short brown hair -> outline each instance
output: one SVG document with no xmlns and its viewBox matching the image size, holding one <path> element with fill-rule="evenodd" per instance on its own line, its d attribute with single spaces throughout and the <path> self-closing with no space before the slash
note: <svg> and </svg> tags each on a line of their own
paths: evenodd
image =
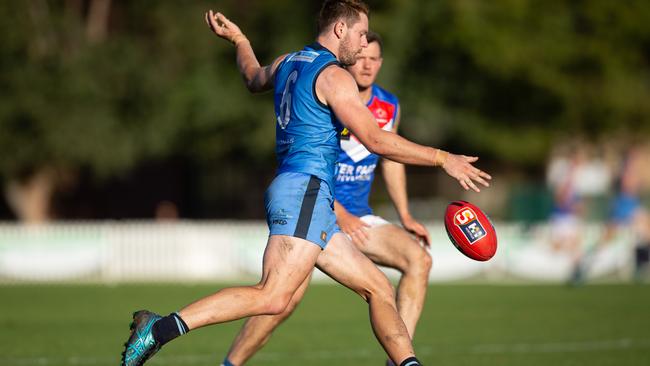
<svg viewBox="0 0 650 366">
<path fill-rule="evenodd" d="M 369 6 L 362 0 L 325 0 L 321 8 L 317 22 L 317 28 L 318 34 L 323 33 L 327 27 L 336 22 L 337 20 L 342 19 L 350 26 L 359 21 L 359 13 L 363 13 L 369 16 Z"/>
<path fill-rule="evenodd" d="M 383 52 L 383 41 L 380 35 L 377 33 L 371 30 L 369 30 L 366 36 L 368 45 L 374 42 L 378 44 L 380 51 L 380 56 L 382 56 Z"/>
</svg>

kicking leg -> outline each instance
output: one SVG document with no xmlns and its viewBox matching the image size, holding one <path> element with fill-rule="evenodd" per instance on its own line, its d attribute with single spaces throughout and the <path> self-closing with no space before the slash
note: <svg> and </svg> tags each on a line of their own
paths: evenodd
<svg viewBox="0 0 650 366">
<path fill-rule="evenodd" d="M 188 326 L 190 330 L 204 326 L 239 319 L 250 316 L 269 314 L 279 314 L 284 311 L 296 291 L 313 270 L 315 260 L 321 251 L 320 247 L 305 240 L 293 237 L 278 235 L 274 235 L 269 238 L 269 242 L 265 251 L 263 262 L 263 275 L 261 280 L 257 285 L 245 287 L 234 287 L 221 290 L 212 295 L 203 298 L 185 307 L 178 313 Z"/>
<path fill-rule="evenodd" d="M 295 309 L 302 298 L 309 284 L 312 275 L 307 277 L 294 294 L 288 306 L 282 313 L 275 315 L 265 315 L 255 316 L 247 319 L 244 325 L 235 339 L 228 353 L 226 359 L 231 365 L 242 366 L 267 343 L 270 338 L 272 333 L 282 322 L 288 318 Z"/>
<path fill-rule="evenodd" d="M 414 357 L 414 353 L 408 331 L 397 312 L 392 286 L 384 274 L 341 233 L 337 233 L 332 238 L 325 249 L 318 258 L 317 265 L 321 270 L 337 281 L 359 294 L 369 303 L 370 319 L 372 327 L 376 337 L 391 359 L 399 364 Z M 414 360 L 410 365 L 420 365 Z"/>
<path fill-rule="evenodd" d="M 142 365 L 166 343 L 190 330 L 204 326 L 239 319 L 247 316 L 267 314 L 278 314 L 284 311 L 296 291 L 312 271 L 317 258 L 321 251 L 320 247 L 305 240 L 287 236 L 273 235 L 269 238 L 264 256 L 262 280 L 256 286 L 227 288 L 197 301 L 185 307 L 181 311 L 162 318 L 156 314 L 146 311 L 136 312 L 131 326 L 132 332 L 125 345 L 121 365 L 126 366 Z"/>
</svg>

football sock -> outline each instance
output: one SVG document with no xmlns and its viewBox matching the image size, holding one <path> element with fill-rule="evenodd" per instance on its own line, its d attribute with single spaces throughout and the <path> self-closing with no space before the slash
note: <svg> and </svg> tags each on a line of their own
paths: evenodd
<svg viewBox="0 0 650 366">
<path fill-rule="evenodd" d="M 421 364 L 417 359 L 416 357 L 410 357 L 401 362 L 400 365 L 401 366 L 421 366 Z"/>
<path fill-rule="evenodd" d="M 236 366 L 230 362 L 228 358 L 227 358 L 222 362 L 221 366 Z"/>
<path fill-rule="evenodd" d="M 152 327 L 152 333 L 154 338 L 161 346 L 183 334 L 187 333 L 189 329 L 187 325 L 177 313 L 173 313 L 158 320 Z"/>
</svg>

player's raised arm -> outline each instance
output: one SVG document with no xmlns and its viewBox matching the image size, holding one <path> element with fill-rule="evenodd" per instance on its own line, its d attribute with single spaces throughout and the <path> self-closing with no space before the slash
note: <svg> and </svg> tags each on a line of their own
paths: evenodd
<svg viewBox="0 0 650 366">
<path fill-rule="evenodd" d="M 472 189 L 477 192 L 481 192 L 474 182 L 479 183 L 487 187 L 489 186 L 490 175 L 471 165 L 479 158 L 453 154 L 442 150 L 417 144 L 405 139 L 398 135 L 379 128 L 372 114 L 359 98 L 357 86 L 351 75 L 346 71 L 338 67 L 332 66 L 323 71 L 316 83 L 316 89 L 318 97 L 329 106 L 337 117 L 364 145 L 368 150 L 391 160 L 407 164 L 430 166 L 441 166 L 447 173 L 458 181 L 465 190 Z"/>
<path fill-rule="evenodd" d="M 246 86 L 252 93 L 268 91 L 273 87 L 273 76 L 278 65 L 283 60 L 285 56 L 278 57 L 271 65 L 265 66 L 261 66 L 255 55 L 250 42 L 237 25 L 227 18 L 221 13 L 210 10 L 205 15 L 206 22 L 212 31 L 218 36 L 232 43 L 236 47 L 237 62 L 238 68 L 244 79 Z"/>
</svg>

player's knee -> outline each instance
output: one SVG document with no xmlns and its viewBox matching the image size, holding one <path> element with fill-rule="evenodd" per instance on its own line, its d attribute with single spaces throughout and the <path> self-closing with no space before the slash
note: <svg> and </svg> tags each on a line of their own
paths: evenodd
<svg viewBox="0 0 650 366">
<path fill-rule="evenodd" d="M 423 247 L 418 247 L 418 249 L 412 252 L 411 257 L 409 261 L 412 267 L 413 267 L 419 272 L 424 272 L 428 273 L 432 266 L 432 260 L 430 255 Z"/>
<path fill-rule="evenodd" d="M 432 258 L 428 251 L 421 247 L 416 248 L 418 249 L 409 251 L 405 261 L 404 267 L 399 269 L 404 273 L 409 273 L 415 275 L 428 276 L 433 264 Z"/>
<path fill-rule="evenodd" d="M 421 268 L 422 272 L 427 274 L 428 275 L 433 265 L 433 261 L 431 256 L 426 250 L 422 250 L 423 253 L 420 256 L 418 260 L 418 266 Z"/>
<path fill-rule="evenodd" d="M 288 303 L 287 301 L 283 301 L 283 299 L 279 298 L 275 299 L 273 299 L 266 304 L 265 314 L 272 315 L 278 315 L 283 313 L 287 307 Z"/>
<path fill-rule="evenodd" d="M 368 301 L 372 297 L 376 297 L 390 299 L 395 299 L 395 289 L 388 279 L 383 273 L 379 272 L 379 274 L 374 277 L 369 287 L 362 296 Z"/>
<path fill-rule="evenodd" d="M 294 298 L 292 297 L 282 314 L 284 317 L 288 317 L 296 308 L 298 306 L 299 302 L 298 300 L 294 300 Z"/>
<path fill-rule="evenodd" d="M 288 306 L 291 299 L 291 294 L 279 294 L 272 297 L 268 302 L 266 308 L 266 313 L 270 315 L 276 315 L 284 313 Z"/>
<path fill-rule="evenodd" d="M 284 309 L 279 312 L 275 313 L 277 320 L 276 318 L 277 323 L 281 323 L 282 322 L 286 319 L 293 313 L 296 308 L 298 304 L 298 301 L 294 301 L 293 299 L 288 302 L 288 303 L 284 308 Z M 282 303 L 281 305 L 281 302 L 277 304 L 277 308 L 273 308 L 270 310 L 276 311 L 280 310 Z"/>
<path fill-rule="evenodd" d="M 270 315 L 276 315 L 283 314 L 288 307 L 291 301 L 292 294 L 287 292 L 280 292 L 276 293 L 270 293 L 266 296 L 266 300 L 263 302 L 263 306 L 262 313 Z"/>
</svg>

